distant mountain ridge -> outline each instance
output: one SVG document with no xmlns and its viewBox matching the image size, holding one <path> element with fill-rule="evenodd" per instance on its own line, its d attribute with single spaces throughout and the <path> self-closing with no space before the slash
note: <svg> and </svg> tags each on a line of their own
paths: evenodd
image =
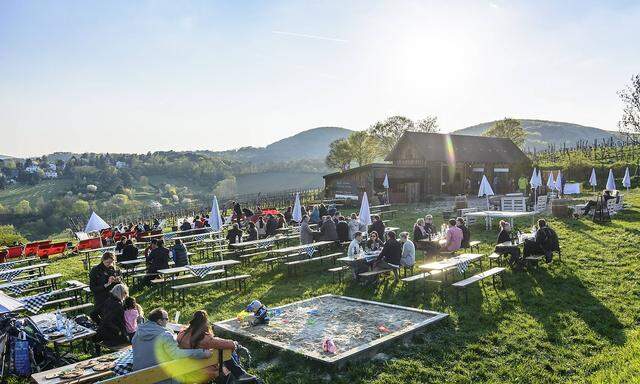
<svg viewBox="0 0 640 384">
<path fill-rule="evenodd" d="M 529 149 L 543 150 L 548 148 L 549 144 L 554 144 L 557 148 L 561 148 L 564 144 L 568 147 L 574 146 L 578 140 L 587 140 L 592 142 L 596 139 L 600 140 L 605 139 L 607 140 L 612 137 L 617 138 L 617 132 L 576 124 L 563 122 L 529 119 L 518 119 L 521 123 L 524 129 L 529 133 L 525 141 L 524 148 Z M 496 122 L 494 121 L 479 124 L 451 132 L 453 134 L 480 136 Z"/>
<path fill-rule="evenodd" d="M 319 127 L 306 130 L 292 136 L 279 140 L 264 147 L 245 147 L 233 150 L 219 151 L 197 151 L 200 153 L 205 153 L 212 156 L 220 156 L 240 160 L 254 162 L 270 162 L 300 160 L 324 160 L 329 150 L 329 144 L 335 140 L 348 137 L 352 130 L 339 127 Z"/>
</svg>

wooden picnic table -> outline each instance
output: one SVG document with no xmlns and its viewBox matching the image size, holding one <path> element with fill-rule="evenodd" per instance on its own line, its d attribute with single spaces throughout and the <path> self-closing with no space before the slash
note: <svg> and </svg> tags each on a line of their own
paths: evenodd
<svg viewBox="0 0 640 384">
<path fill-rule="evenodd" d="M 470 217 L 481 218 L 485 218 L 485 226 L 486 230 L 492 229 L 492 218 L 501 218 L 508 219 L 513 228 L 513 220 L 517 218 L 528 217 L 533 217 L 538 213 L 535 211 L 520 212 L 512 211 L 481 211 L 477 212 L 469 212 L 464 215 Z"/>
<path fill-rule="evenodd" d="M 193 265 L 194 267 L 198 266 L 207 266 L 218 267 L 226 269 L 227 267 L 240 264 L 241 262 L 237 260 L 226 260 L 207 263 Z M 162 276 L 170 276 L 179 274 L 189 272 L 189 269 L 185 266 L 180 267 L 176 267 L 165 269 L 158 270 L 158 274 Z"/>
<path fill-rule="evenodd" d="M 40 263 L 36 264 L 0 271 L 0 274 L 12 272 L 21 271 L 21 273 L 14 278 L 14 281 L 24 280 L 22 273 L 26 272 L 37 271 L 38 276 L 43 276 L 46 272 L 46 267 L 50 264 L 46 263 Z M 1 282 L 7 279 L 0 279 Z M 28 275 L 32 277 L 34 275 L 30 274 Z"/>
<path fill-rule="evenodd" d="M 290 236 L 277 236 L 275 237 L 271 237 L 263 239 L 254 240 L 231 244 L 229 246 L 235 249 L 241 249 L 250 247 L 254 247 L 267 244 L 279 242 L 284 240 L 288 240 L 294 237 Z"/>
<path fill-rule="evenodd" d="M 456 268 L 461 264 L 465 262 L 471 263 L 477 261 L 481 261 L 483 254 L 476 254 L 468 253 L 455 256 L 444 260 L 423 264 L 419 266 L 419 269 L 429 272 L 435 271 L 439 271 L 443 272 L 444 278 L 445 283 L 447 279 L 447 271 Z"/>
<path fill-rule="evenodd" d="M 37 261 L 40 259 L 36 257 L 25 257 L 27 258 L 22 258 L 4 262 L 0 264 L 0 271 L 1 271 L 13 268 L 13 266 L 15 266 L 26 263 L 30 265 L 32 261 Z"/>
<path fill-rule="evenodd" d="M 43 313 L 30 317 L 31 319 L 45 336 L 47 340 L 53 343 L 55 351 L 59 353 L 60 346 L 67 345 L 71 346 L 75 341 L 85 341 L 89 338 L 93 337 L 96 333 L 96 331 L 77 324 L 74 320 L 70 318 L 68 320 L 73 322 L 73 334 L 70 338 L 64 335 L 57 337 L 49 336 L 55 331 L 56 321 L 56 313 Z"/>
<path fill-rule="evenodd" d="M 309 247 L 310 246 L 314 247 L 315 248 L 323 247 L 334 243 L 333 241 L 317 241 L 319 242 L 314 242 L 309 244 L 305 244 L 301 245 L 288 247 L 279 249 L 272 250 L 271 252 L 273 253 L 280 254 L 284 254 L 298 252 L 303 251 Z"/>
<path fill-rule="evenodd" d="M 26 283 L 31 284 L 35 284 L 50 281 L 50 284 L 54 289 L 57 285 L 57 280 L 63 276 L 59 273 L 49 275 L 42 275 L 32 279 L 19 280 L 15 280 L 11 282 L 7 282 L 0 284 L 0 290 L 7 290 L 12 287 L 15 286 Z"/>
</svg>

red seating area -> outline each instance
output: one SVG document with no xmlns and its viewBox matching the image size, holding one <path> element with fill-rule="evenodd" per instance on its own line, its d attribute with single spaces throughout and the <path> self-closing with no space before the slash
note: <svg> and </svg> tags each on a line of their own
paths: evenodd
<svg viewBox="0 0 640 384">
<path fill-rule="evenodd" d="M 42 246 L 38 248 L 37 253 L 38 258 L 47 258 L 52 255 L 61 254 L 66 250 L 67 244 L 66 242 L 58 242 L 60 243 L 55 243 Z"/>
<path fill-rule="evenodd" d="M 24 251 L 24 256 L 26 257 L 33 256 L 37 255 L 38 249 L 42 246 L 47 246 L 51 244 L 51 240 L 44 240 L 46 241 L 42 241 L 30 243 L 25 246 Z"/>
<path fill-rule="evenodd" d="M 102 239 L 99 237 L 95 237 L 97 238 L 92 238 L 80 241 L 77 246 L 77 251 L 83 250 L 94 249 L 102 247 Z"/>
</svg>

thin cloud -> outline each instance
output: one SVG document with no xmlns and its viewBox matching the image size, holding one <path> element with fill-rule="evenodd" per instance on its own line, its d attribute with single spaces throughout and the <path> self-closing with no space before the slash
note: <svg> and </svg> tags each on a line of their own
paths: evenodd
<svg viewBox="0 0 640 384">
<path fill-rule="evenodd" d="M 273 30 L 272 33 L 277 34 L 290 36 L 306 38 L 318 40 L 330 41 L 344 43 L 348 43 L 348 40 L 337 38 L 314 35 L 290 32 Z"/>
<path fill-rule="evenodd" d="M 495 9 L 499 9 L 500 7 L 497 3 L 490 1 L 489 4 L 489 6 Z"/>
</svg>

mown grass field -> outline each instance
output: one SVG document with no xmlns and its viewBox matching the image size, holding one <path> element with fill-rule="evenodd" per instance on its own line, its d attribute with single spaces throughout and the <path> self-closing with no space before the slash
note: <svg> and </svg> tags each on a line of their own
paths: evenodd
<svg viewBox="0 0 640 384">
<path fill-rule="evenodd" d="M 444 301 L 431 289 L 426 293 L 387 281 L 374 288 L 347 283 L 342 285 L 332 283 L 327 264 L 311 266 L 295 277 L 287 276 L 285 268 L 272 271 L 257 263 L 238 269 L 253 276 L 245 293 L 213 288 L 194 289 L 187 295 L 186 306 L 163 299 L 150 289 L 132 292 L 146 310 L 161 306 L 168 308 L 171 319 L 178 309 L 181 313 L 181 322 L 187 322 L 194 310 L 205 308 L 214 321 L 231 318 L 255 297 L 271 307 L 327 293 L 331 293 L 450 313 L 449 319 L 407 344 L 399 344 L 382 351 L 391 358 L 384 362 L 366 361 L 347 367 L 344 371 L 333 372 L 297 357 L 246 343 L 255 354 L 251 370 L 265 379 L 266 383 L 479 383 L 483 382 L 534 383 L 640 383 L 640 329 L 638 325 L 640 309 L 639 289 L 640 193 L 634 190 L 627 200 L 633 207 L 617 215 L 611 223 L 600 225 L 587 220 L 550 220 L 560 237 L 564 259 L 528 272 L 509 272 L 504 276 L 506 289 L 495 291 L 490 284 L 469 288 L 469 303 L 456 302 L 453 293 Z M 66 278 L 87 280 L 79 256 L 53 261 L 50 271 L 63 273 Z M 403 207 L 391 224 L 408 230 L 417 216 L 423 216 L 426 212 L 413 207 Z M 477 225 L 472 228 L 473 238 L 483 240 L 482 253 L 490 252 L 497 233 Z"/>
<path fill-rule="evenodd" d="M 4 190 L 0 190 L 0 203 L 6 208 L 13 208 L 16 204 L 22 200 L 26 200 L 33 204 L 41 198 L 45 200 L 52 197 L 57 196 L 67 191 L 71 185 L 71 180 L 46 180 L 32 186 L 24 184 L 9 185 Z"/>
</svg>

